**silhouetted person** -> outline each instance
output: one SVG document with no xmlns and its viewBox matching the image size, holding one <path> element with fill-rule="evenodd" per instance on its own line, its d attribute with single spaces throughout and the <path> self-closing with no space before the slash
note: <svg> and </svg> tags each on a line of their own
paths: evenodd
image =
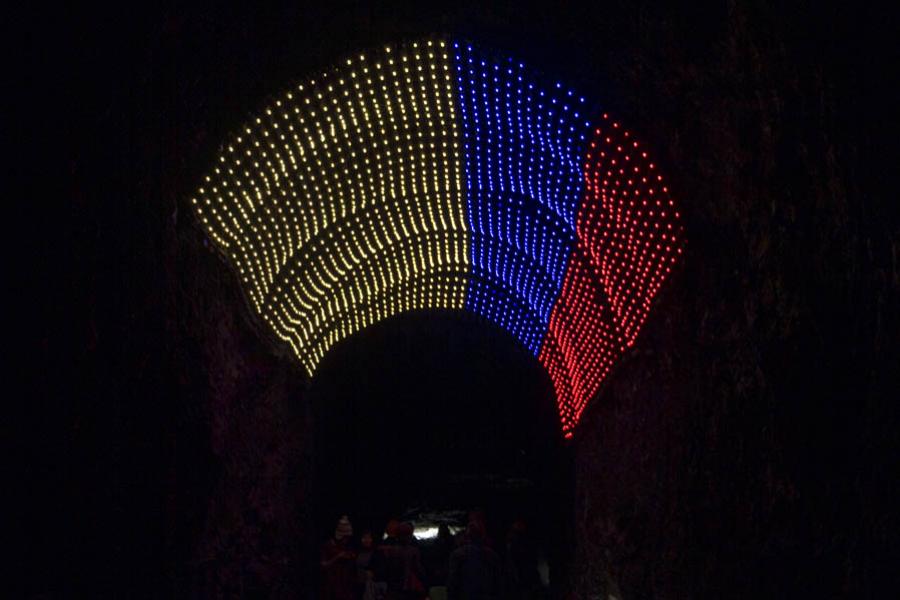
<svg viewBox="0 0 900 600">
<path fill-rule="evenodd" d="M 414 527 L 411 523 L 402 523 L 398 528 L 399 545 L 403 569 L 403 579 L 399 597 L 403 600 L 422 600 L 427 597 L 427 589 L 425 585 L 425 573 L 421 558 L 420 548 L 415 544 Z"/>
<path fill-rule="evenodd" d="M 538 560 L 536 550 L 528 536 L 525 521 L 517 520 L 512 524 L 507 538 L 506 555 L 504 573 L 504 596 L 509 600 L 521 600 L 539 597 L 540 587 L 540 581 L 537 564 Z"/>
<path fill-rule="evenodd" d="M 382 567 L 384 553 L 381 551 L 386 547 L 392 546 L 399 543 L 396 536 L 396 530 L 399 522 L 393 518 L 388 520 L 384 530 L 384 534 L 382 540 L 376 544 L 375 550 L 373 555 L 371 564 L 374 570 Z M 377 578 L 379 573 L 375 573 Z"/>
<path fill-rule="evenodd" d="M 464 530 L 459 531 L 455 534 L 453 538 L 454 544 L 454 549 L 458 548 L 462 546 L 466 543 L 467 537 L 465 528 Z"/>
<path fill-rule="evenodd" d="M 495 546 L 489 532 L 486 514 L 484 510 L 480 508 L 472 509 L 468 514 L 468 523 L 478 523 L 480 526 L 483 534 L 482 541 L 483 545 L 490 548 L 495 548 Z"/>
<path fill-rule="evenodd" d="M 400 523 L 396 518 L 390 518 L 385 527 L 385 537 L 381 544 L 383 546 L 399 545 L 398 530 Z"/>
<path fill-rule="evenodd" d="M 372 569 L 372 559 L 375 551 L 373 534 L 367 530 L 361 535 L 359 550 L 356 557 L 357 585 L 357 597 L 368 600 L 367 595 L 373 599 L 375 594 L 374 587 L 374 581 Z"/>
<path fill-rule="evenodd" d="M 437 536 L 433 543 L 423 551 L 423 559 L 427 570 L 428 582 L 430 586 L 446 586 L 448 570 L 448 564 L 450 555 L 456 546 L 454 539 L 449 527 L 446 523 L 442 523 L 439 527 Z"/>
<path fill-rule="evenodd" d="M 379 547 L 373 558 L 373 565 L 377 579 L 386 583 L 387 591 L 386 600 L 420 600 L 426 597 L 425 579 L 420 552 L 413 539 L 414 527 L 408 523 L 398 523 L 392 520 L 388 525 L 386 539 Z"/>
<path fill-rule="evenodd" d="M 387 523 L 385 529 L 385 536 L 373 555 L 370 565 L 376 582 L 380 583 L 388 592 L 393 591 L 396 595 L 402 588 L 403 571 L 402 556 L 399 548 L 400 542 L 398 535 L 399 521 L 392 518 Z"/>
<path fill-rule="evenodd" d="M 356 554 L 349 545 L 352 537 L 352 526 L 347 516 L 342 516 L 337 524 L 334 536 L 325 543 L 322 548 L 320 565 L 322 573 L 322 577 L 320 598 L 324 600 L 355 600 L 356 580 Z"/>
<path fill-rule="evenodd" d="M 485 545 L 484 525 L 476 519 L 468 524 L 465 543 L 451 554 L 449 563 L 448 584 L 448 600 L 497 600 L 501 595 L 501 570 L 499 557 L 492 549 Z"/>
</svg>

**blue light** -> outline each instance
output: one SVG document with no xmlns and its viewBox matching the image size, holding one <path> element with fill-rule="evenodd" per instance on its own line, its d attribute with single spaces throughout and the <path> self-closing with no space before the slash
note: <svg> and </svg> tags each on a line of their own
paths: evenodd
<svg viewBox="0 0 900 600">
<path fill-rule="evenodd" d="M 549 108 L 565 98 L 561 92 L 552 92 L 522 68 L 501 69 L 491 57 L 471 48 L 455 58 L 459 103 L 459 118 L 467 194 L 467 225 L 471 235 L 472 278 L 467 293 L 466 308 L 507 329 L 537 356 L 543 342 L 552 309 L 559 294 L 575 238 L 575 216 L 584 196 L 583 161 L 587 129 L 567 109 L 552 112 Z M 538 97 L 551 100 L 537 102 Z"/>
</svg>

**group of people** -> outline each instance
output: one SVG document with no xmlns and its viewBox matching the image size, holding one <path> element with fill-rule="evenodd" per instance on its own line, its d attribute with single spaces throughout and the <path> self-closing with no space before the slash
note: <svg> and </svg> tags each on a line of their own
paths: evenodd
<svg viewBox="0 0 900 600">
<path fill-rule="evenodd" d="M 465 529 L 454 536 L 446 524 L 439 526 L 437 537 L 428 543 L 417 541 L 413 524 L 392 519 L 387 523 L 383 540 L 377 546 L 372 531 L 367 530 L 355 541 L 351 522 L 346 515 L 339 519 L 333 536 L 322 547 L 320 564 L 321 572 L 321 599 L 328 600 L 523 600 L 540 597 L 542 589 L 538 573 L 536 551 L 527 538 L 525 522 L 516 521 L 509 531 L 505 547 L 499 553 L 487 533 L 483 513 L 476 511 L 469 514 L 469 521 Z"/>
</svg>

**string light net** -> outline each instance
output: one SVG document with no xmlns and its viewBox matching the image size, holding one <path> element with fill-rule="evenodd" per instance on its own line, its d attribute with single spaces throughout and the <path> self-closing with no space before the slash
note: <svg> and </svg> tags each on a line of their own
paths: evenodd
<svg viewBox="0 0 900 600">
<path fill-rule="evenodd" d="M 662 178 L 643 147 L 606 115 L 589 115 L 585 100 L 559 83 L 547 83 L 519 64 L 451 40 L 431 39 L 360 54 L 280 95 L 230 139 L 191 202 L 205 231 L 237 272 L 252 308 L 276 336 L 288 343 L 310 376 L 334 343 L 395 314 L 422 309 L 469 310 L 506 329 L 538 358 L 553 380 L 563 432 L 568 437 L 617 358 L 632 344 L 683 244 L 678 212 Z"/>
</svg>

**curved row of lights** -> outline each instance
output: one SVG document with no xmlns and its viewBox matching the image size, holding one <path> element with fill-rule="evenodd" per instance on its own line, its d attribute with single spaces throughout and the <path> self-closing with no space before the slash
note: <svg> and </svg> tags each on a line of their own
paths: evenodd
<svg viewBox="0 0 900 600">
<path fill-rule="evenodd" d="M 497 60 L 475 48 L 435 38 L 353 57 L 333 69 L 284 93 L 229 141 L 192 201 L 204 229 L 236 269 L 253 308 L 278 337 L 289 344 L 310 375 L 334 343 L 374 323 L 401 312 L 439 308 L 471 311 L 505 328 L 540 360 L 553 380 L 563 431 L 569 437 L 589 399 L 594 396 L 613 363 L 634 341 L 683 244 L 679 215 L 663 179 L 641 145 L 608 116 L 589 118 L 584 99 L 561 85 L 546 85 L 518 63 Z"/>
</svg>

